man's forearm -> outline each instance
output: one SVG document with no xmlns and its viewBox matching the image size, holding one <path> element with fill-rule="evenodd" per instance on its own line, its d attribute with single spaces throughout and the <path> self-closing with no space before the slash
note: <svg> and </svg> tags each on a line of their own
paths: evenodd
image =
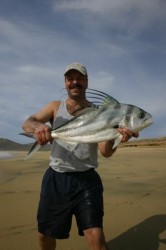
<svg viewBox="0 0 166 250">
<path fill-rule="evenodd" d="M 99 143 L 99 148 L 100 152 L 104 157 L 108 157 L 112 156 L 112 154 L 116 151 L 117 147 L 113 148 L 114 142 L 114 140 L 110 140 L 112 141 L 103 142 Z"/>
<path fill-rule="evenodd" d="M 44 124 L 40 122 L 35 119 L 36 118 L 31 117 L 29 118 L 24 122 L 22 127 L 24 131 L 26 131 L 28 133 L 32 133 L 38 128 Z"/>
</svg>

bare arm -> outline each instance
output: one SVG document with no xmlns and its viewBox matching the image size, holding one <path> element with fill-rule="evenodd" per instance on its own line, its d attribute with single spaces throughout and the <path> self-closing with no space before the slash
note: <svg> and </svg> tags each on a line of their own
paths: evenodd
<svg viewBox="0 0 166 250">
<path fill-rule="evenodd" d="M 116 146 L 113 150 L 114 140 L 110 140 L 112 141 L 103 142 L 99 143 L 99 149 L 101 154 L 105 157 L 111 157 L 115 152 L 117 148 Z M 126 142 L 132 137 L 136 137 L 136 139 L 139 135 L 138 133 L 134 133 L 127 129 L 123 129 L 119 128 L 118 130 L 123 136 L 122 140 L 120 141 L 122 142 Z"/>
<path fill-rule="evenodd" d="M 100 152 L 104 157 L 111 157 L 114 152 L 115 152 L 117 148 L 116 146 L 113 150 L 114 140 L 110 140 L 112 141 L 102 142 L 98 144 Z"/>
<path fill-rule="evenodd" d="M 24 122 L 22 127 L 24 131 L 29 133 L 34 133 L 34 135 L 36 139 L 41 145 L 45 145 L 47 142 L 52 140 L 51 135 L 51 129 L 49 125 L 45 124 L 45 123 L 49 122 L 53 119 L 56 112 L 56 108 L 57 110 L 59 106 L 59 102 L 54 101 L 49 103 L 37 113 L 32 115 Z"/>
</svg>

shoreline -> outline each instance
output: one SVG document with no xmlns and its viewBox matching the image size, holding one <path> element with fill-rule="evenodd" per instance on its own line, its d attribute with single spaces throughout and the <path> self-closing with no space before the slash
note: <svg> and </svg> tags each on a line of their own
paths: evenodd
<svg viewBox="0 0 166 250">
<path fill-rule="evenodd" d="M 8 151 L 7 149 L 7 151 L 3 150 L 4 151 L 0 151 L 0 160 L 3 159 L 7 159 L 11 158 L 15 156 L 12 151 Z"/>
</svg>

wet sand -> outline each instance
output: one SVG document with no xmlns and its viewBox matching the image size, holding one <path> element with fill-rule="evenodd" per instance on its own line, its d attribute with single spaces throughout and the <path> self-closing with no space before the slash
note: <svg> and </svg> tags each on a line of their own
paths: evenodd
<svg viewBox="0 0 166 250">
<path fill-rule="evenodd" d="M 104 219 L 104 229 L 107 240 L 111 250 L 166 250 L 166 148 L 160 148 L 148 147 L 142 148 L 132 147 L 130 148 L 119 148 L 115 155 L 109 160 L 99 156 L 99 166 L 98 171 L 101 176 L 105 190 L 104 195 L 105 214 Z M 41 181 L 45 170 L 47 169 L 49 152 L 38 152 L 32 159 L 24 161 L 26 152 L 14 152 L 14 158 L 4 159 L 0 159 L 0 250 L 16 250 L 20 249 L 29 250 L 35 250 L 39 249 L 37 239 L 36 212 L 38 204 Z M 77 236 L 77 230 L 74 218 L 73 219 L 73 224 L 69 240 L 57 241 L 57 250 L 88 250 L 84 237 Z"/>
</svg>

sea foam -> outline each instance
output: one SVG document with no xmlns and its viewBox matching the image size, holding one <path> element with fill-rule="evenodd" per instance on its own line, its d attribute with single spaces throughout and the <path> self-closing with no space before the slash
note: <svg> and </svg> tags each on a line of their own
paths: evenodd
<svg viewBox="0 0 166 250">
<path fill-rule="evenodd" d="M 5 151 L 0 151 L 0 159 L 5 159 L 13 157 L 13 154 L 9 152 Z"/>
</svg>

